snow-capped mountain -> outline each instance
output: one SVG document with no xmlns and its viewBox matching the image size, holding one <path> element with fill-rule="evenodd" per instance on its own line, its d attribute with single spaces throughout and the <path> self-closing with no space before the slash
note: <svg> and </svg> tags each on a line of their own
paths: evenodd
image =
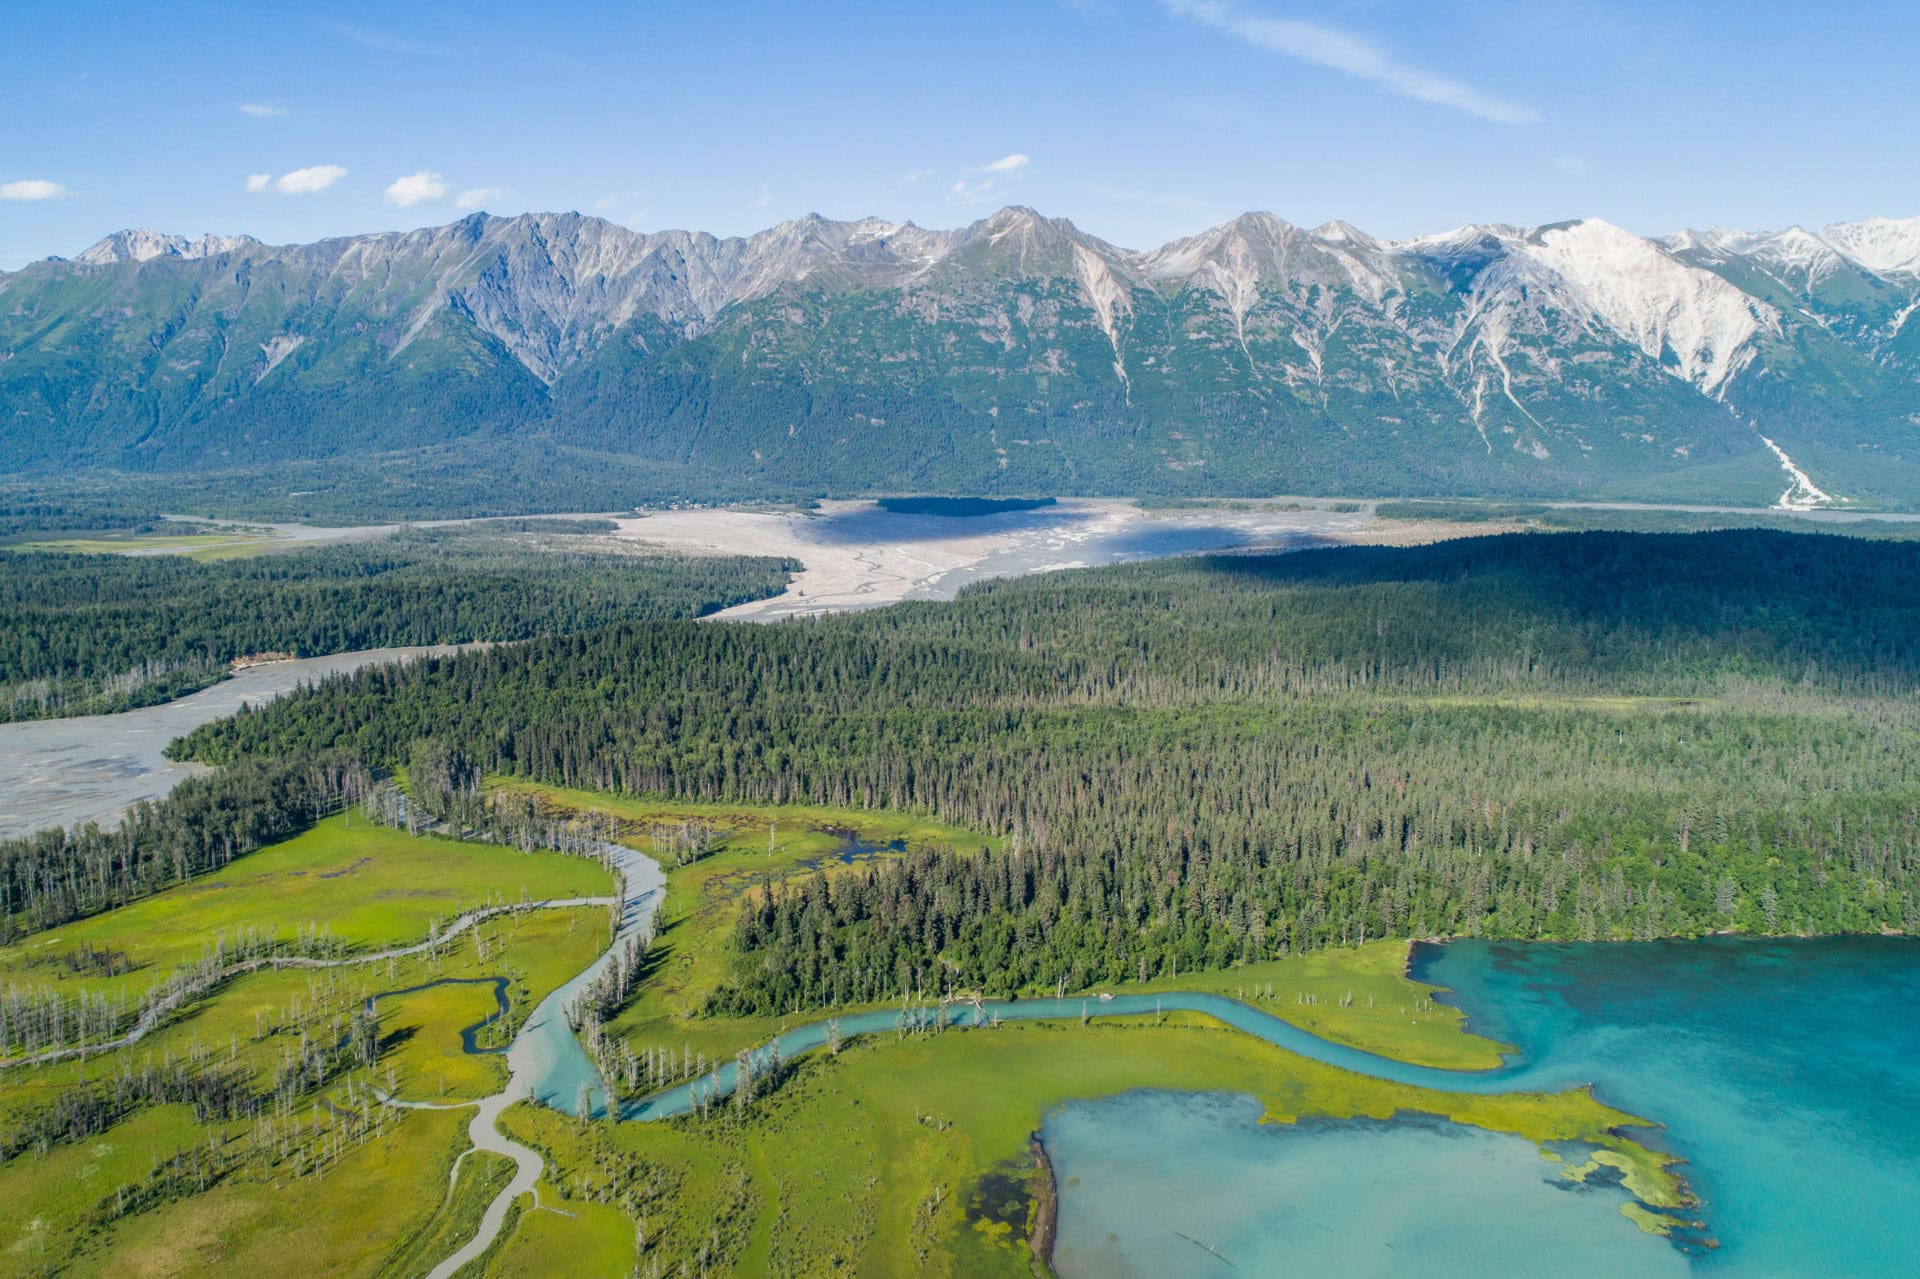
<svg viewBox="0 0 1920 1279">
<path fill-rule="evenodd" d="M 1919 501 L 1920 220 L 1868 219 L 1807 232 L 1686 231 L 1654 241 L 1593 218 L 1535 228 L 1489 225 L 1392 242 L 1337 221 L 1311 230 L 1256 212 L 1149 251 L 1123 248 L 1018 206 L 956 230 L 806 216 L 746 237 L 638 231 L 582 214 L 475 215 L 446 226 L 277 247 L 245 237 L 116 232 L 78 255 L 0 276 L 0 383 L 13 413 L 0 430 L 0 461 L 9 466 L 198 466 L 529 432 L 687 465 L 842 487 L 1070 487 L 1114 491 L 1405 491 Z"/>
</svg>

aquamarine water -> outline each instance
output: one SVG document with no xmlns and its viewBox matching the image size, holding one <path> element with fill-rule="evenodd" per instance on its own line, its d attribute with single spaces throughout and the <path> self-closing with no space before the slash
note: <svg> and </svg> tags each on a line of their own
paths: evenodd
<svg viewBox="0 0 1920 1279">
<path fill-rule="evenodd" d="M 836 1023 L 846 1037 L 941 1021 L 960 1034 L 981 1023 L 1195 1010 L 1302 1056 L 1369 1075 L 1446 1091 L 1491 1093 L 1592 1086 L 1601 1100 L 1664 1125 L 1639 1139 L 1680 1155 L 1707 1229 L 1679 1247 L 1634 1231 L 1617 1210 L 1625 1194 L 1609 1187 L 1570 1188 L 1528 1143 L 1429 1120 L 1261 1128 L 1240 1111 L 1252 1101 L 1147 1093 L 1062 1111 L 1047 1120 L 1047 1144 L 1068 1165 L 1120 1147 L 1135 1153 L 1106 1163 L 1099 1201 L 1134 1205 L 1206 1203 L 1206 1228 L 1252 1255 L 1296 1257 L 1298 1273 L 1438 1274 L 1478 1257 L 1476 1273 L 1657 1274 L 1676 1265 L 1735 1276 L 1920 1274 L 1920 941 L 1901 937 L 1783 941 L 1732 939 L 1634 944 L 1454 943 L 1414 947 L 1413 975 L 1450 989 L 1477 1031 L 1518 1046 L 1502 1069 L 1466 1073 L 1415 1066 L 1333 1043 L 1238 1000 L 1200 993 L 1024 1000 L 844 1015 Z M 559 1011 L 592 969 L 541 1004 L 508 1053 L 518 1084 L 545 1103 L 570 1112 L 584 1083 L 594 1112 L 604 1112 L 606 1093 Z M 1133 1257 L 1152 1274 L 1169 1237 L 1184 1244 L 1186 1267 L 1220 1264 L 1149 1211 L 1095 1212 L 1087 1177 L 1062 1187 L 1062 1244 L 1085 1248 L 1107 1274 Z M 727 1062 L 705 1078 L 620 1106 L 624 1120 L 666 1119 L 733 1090 L 735 1067 Z M 662 880 L 650 860 L 624 849 L 635 889 L 623 935 L 657 902 Z M 786 1031 L 776 1042 L 786 1058 L 825 1044 L 824 1020 Z M 1315 1230 L 1339 1236 L 1337 1246 L 1300 1237 L 1301 1216 L 1278 1204 L 1311 1205 Z M 1555 1264 L 1524 1260 L 1547 1237 L 1559 1239 Z"/>
<path fill-rule="evenodd" d="M 1520 1048 L 1504 1069 L 1470 1076 L 1388 1067 L 1322 1046 L 1308 1055 L 1411 1082 L 1477 1091 L 1554 1090 L 1590 1083 L 1601 1100 L 1662 1123 L 1642 1140 L 1680 1155 L 1707 1230 L 1676 1245 L 1635 1232 L 1617 1210 L 1625 1195 L 1615 1188 L 1569 1189 L 1526 1143 L 1428 1119 L 1260 1127 L 1252 1099 L 1152 1092 L 1066 1105 L 1047 1118 L 1043 1133 L 1062 1186 L 1057 1258 L 1061 1275 L 1229 1274 L 1228 1267 L 1181 1235 L 1206 1242 L 1242 1273 L 1374 1275 L 1587 1275 L 1866 1276 L 1920 1274 L 1920 941 L 1862 938 L 1775 942 L 1727 939 L 1624 945 L 1461 943 L 1415 948 L 1414 976 L 1449 987 L 1477 1030 Z"/>
<path fill-rule="evenodd" d="M 787 1031 L 756 1050 L 756 1060 L 764 1062 L 775 1048 L 786 1059 L 825 1045 L 830 1019 L 843 1036 L 886 1034 L 944 1024 L 948 1033 L 968 1033 L 993 1021 L 1065 1020 L 1111 1016 L 1138 1016 L 1179 1011 L 1199 1012 L 1299 1055 L 1339 1067 L 1409 1084 L 1457 1092 L 1496 1093 L 1512 1090 L 1513 1071 L 1460 1072 L 1413 1065 L 1326 1040 L 1297 1026 L 1233 998 L 1200 992 L 1167 992 L 1160 994 L 1121 994 L 1105 999 L 1080 997 L 987 1001 L 980 1005 L 960 1004 L 866 1011 L 808 1023 Z M 688 1113 L 707 1100 L 729 1096 L 735 1087 L 736 1065 L 728 1061 L 699 1078 L 644 1098 L 621 1103 L 621 1119 L 656 1120 Z M 562 1099 L 555 1103 L 571 1111 Z"/>
<path fill-rule="evenodd" d="M 1558 1279 L 1685 1276 L 1688 1260 L 1663 1240 L 1646 1235 L 1618 1211 L 1632 1197 L 1617 1185 L 1568 1183 L 1529 1141 L 1434 1119 L 1260 1125 L 1260 1103 L 1238 1094 L 1137 1091 L 1103 1099 L 1070 1103 L 1049 1114 L 1042 1131 L 1061 1190 L 1053 1266 L 1062 1279 L 1121 1279 L 1179 1275 L 1421 1276 L 1433 1278 L 1553 1275 Z"/>
<path fill-rule="evenodd" d="M 1920 1274 L 1920 941 L 1898 937 L 1772 941 L 1729 939 L 1620 945 L 1557 945 L 1466 942 L 1416 948 L 1414 975 L 1451 988 L 1477 1029 L 1523 1050 L 1512 1086 L 1547 1087 L 1590 1081 L 1603 1101 L 1663 1121 L 1656 1143 L 1688 1159 L 1683 1171 L 1702 1202 L 1700 1212 L 1720 1246 L 1692 1263 L 1704 1273 L 1746 1276 Z"/>
</svg>

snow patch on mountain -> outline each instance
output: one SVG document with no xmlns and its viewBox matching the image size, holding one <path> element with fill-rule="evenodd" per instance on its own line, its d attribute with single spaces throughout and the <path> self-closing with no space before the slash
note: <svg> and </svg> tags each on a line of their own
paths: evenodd
<svg viewBox="0 0 1920 1279">
<path fill-rule="evenodd" d="M 1859 265 L 1876 274 L 1920 275 L 1920 217 L 1897 219 L 1876 216 L 1854 222 L 1832 224 L 1822 229 L 1821 237 Z"/>
<path fill-rule="evenodd" d="M 1789 486 L 1775 505 L 1778 509 L 1805 510 L 1834 505 L 1834 497 L 1817 487 L 1810 478 L 1773 439 L 1761 434 L 1762 442 L 1775 456 L 1789 477 Z"/>
<path fill-rule="evenodd" d="M 1252 373 L 1258 374 L 1247 337 L 1247 317 L 1261 299 L 1264 285 L 1277 288 L 1285 281 L 1287 270 L 1287 240 L 1292 227 L 1269 214 L 1246 214 L 1230 223 L 1219 225 L 1197 236 L 1173 242 L 1142 257 L 1142 274 L 1153 282 L 1174 285 L 1196 283 L 1217 296 L 1225 306 L 1233 327 L 1234 337 Z"/>
<path fill-rule="evenodd" d="M 1874 358 L 1920 308 L 1920 219 L 1871 218 L 1812 231 L 1690 230 L 1653 242 L 1596 219 L 1532 229 L 1484 224 L 1407 240 L 1383 242 L 1339 220 L 1305 231 L 1270 213 L 1254 212 L 1145 253 L 1118 247 L 1025 207 L 1010 207 L 954 231 L 873 217 L 845 223 L 811 214 L 742 238 L 675 230 L 645 233 L 578 213 L 467 217 L 446 226 L 272 248 L 239 236 L 177 237 L 137 228 L 106 237 L 78 259 L 87 268 L 233 254 L 322 282 L 370 312 L 393 356 L 446 322 L 472 325 L 550 385 L 620 329 L 645 321 L 683 339 L 711 329 L 731 307 L 772 298 L 786 323 L 809 323 L 808 298 L 891 289 L 928 321 L 983 300 L 1011 279 L 1036 281 L 1106 336 L 1123 389 L 1165 370 L 1141 352 L 1137 313 L 1165 304 L 1185 327 L 1164 339 L 1220 347 L 1236 364 L 1317 387 L 1319 400 L 1380 385 L 1371 369 L 1389 368 L 1384 385 L 1397 399 L 1432 378 L 1484 434 L 1488 408 L 1507 403 L 1494 422 L 1530 423 L 1559 445 L 1597 378 L 1618 386 L 1667 374 L 1738 409 L 1742 372 L 1771 364 L 1779 343 L 1814 323 Z M 1037 295 L 1024 289 L 984 305 L 1029 323 Z M 263 377 L 296 349 L 277 338 L 266 345 Z M 1838 276 L 1842 285 L 1817 298 L 1815 288 Z M 1804 302 L 1755 282 L 1765 276 Z M 1838 313 L 1823 297 L 1864 310 Z"/>
<path fill-rule="evenodd" d="M 1780 316 L 1774 308 L 1751 298 L 1713 272 L 1686 265 L 1655 244 L 1598 219 L 1547 228 L 1519 242 L 1516 249 L 1558 274 L 1607 326 L 1681 378 L 1715 395 L 1754 358 L 1753 339 L 1762 333 L 1780 333 Z"/>
<path fill-rule="evenodd" d="M 306 339 L 301 335 L 283 335 L 276 336 L 260 346 L 265 362 L 254 378 L 254 384 L 257 385 L 282 362 L 302 345 Z"/>
<path fill-rule="evenodd" d="M 1512 374 L 1504 358 L 1504 352 L 1509 340 L 1508 323 L 1511 315 L 1506 309 L 1500 309 L 1479 326 L 1477 337 L 1478 346 L 1494 364 L 1500 376 L 1503 393 L 1510 403 L 1537 428 L 1544 432 L 1547 428 L 1519 399 L 1514 392 Z"/>
<path fill-rule="evenodd" d="M 1131 383 L 1125 368 L 1119 319 L 1132 317 L 1132 305 L 1129 293 L 1102 258 L 1084 244 L 1074 243 L 1073 260 L 1076 279 L 1102 330 L 1108 338 L 1114 354 L 1114 368 L 1130 403 Z"/>
</svg>

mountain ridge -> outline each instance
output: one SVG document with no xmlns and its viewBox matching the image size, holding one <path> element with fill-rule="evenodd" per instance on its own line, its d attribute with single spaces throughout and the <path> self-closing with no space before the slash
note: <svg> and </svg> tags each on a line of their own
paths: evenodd
<svg viewBox="0 0 1920 1279">
<path fill-rule="evenodd" d="M 1127 248 L 1091 235 L 1067 219 L 1048 218 L 1030 206 L 1009 205 L 964 227 L 932 229 L 871 214 L 841 221 L 813 211 L 744 235 L 728 236 L 677 227 L 643 232 L 611 220 L 573 210 L 500 215 L 479 209 L 447 224 L 334 236 L 308 242 L 269 243 L 247 233 L 205 232 L 195 238 L 141 227 L 119 229 L 104 236 L 73 257 L 52 256 L 39 261 L 103 265 L 115 260 L 148 260 L 169 251 L 187 257 L 211 256 L 209 249 L 257 248 L 270 251 L 306 248 L 338 242 L 414 236 L 475 223 L 575 219 L 617 229 L 644 240 L 666 239 L 703 240 L 711 244 L 751 241 L 797 227 L 823 225 L 855 229 L 874 228 L 934 237 L 953 236 L 1013 214 L 1062 225 L 1125 254 L 1148 258 L 1185 242 L 1256 219 L 1330 242 L 1353 240 L 1391 249 L 1419 248 L 1470 233 L 1519 238 L 1584 222 L 1606 223 L 1601 217 L 1571 218 L 1530 227 L 1506 223 L 1469 223 L 1444 231 L 1397 238 L 1377 237 L 1340 218 L 1306 229 L 1267 210 L 1248 210 L 1227 221 L 1149 249 Z M 1684 228 L 1665 235 L 1637 237 L 1674 251 L 1696 247 L 1724 247 L 1728 252 L 1743 253 L 1748 245 L 1787 236 L 1812 237 L 1863 268 L 1877 273 L 1920 274 L 1920 216 L 1905 218 L 1870 215 L 1808 232 L 1797 224 L 1776 230 L 1719 227 Z M 142 245 L 158 246 L 149 251 L 135 251 Z"/>
<path fill-rule="evenodd" d="M 27 474 L 54 468 L 207 469 L 250 455 L 300 457 L 528 432 L 677 465 L 749 471 L 825 488 L 1014 485 L 1144 492 L 1329 486 L 1563 496 L 1757 497 L 1770 485 L 1789 504 L 1920 502 L 1920 324 L 1920 219 L 1869 218 L 1808 232 L 1685 231 L 1647 239 L 1593 217 L 1524 228 L 1490 223 L 1391 241 L 1336 220 L 1310 230 L 1259 210 L 1149 250 L 1125 248 L 1017 204 L 955 229 L 808 214 L 746 236 L 639 230 L 581 213 L 470 214 L 445 225 L 272 246 L 248 236 L 173 236 L 137 227 L 0 277 L 0 388 L 16 406 L 0 430 L 0 463 Z"/>
</svg>

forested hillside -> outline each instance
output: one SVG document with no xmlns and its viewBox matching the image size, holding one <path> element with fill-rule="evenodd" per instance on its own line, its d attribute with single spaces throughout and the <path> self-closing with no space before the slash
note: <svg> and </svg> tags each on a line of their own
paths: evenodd
<svg viewBox="0 0 1920 1279">
<path fill-rule="evenodd" d="M 156 703 L 213 683 L 236 657 L 270 653 L 300 657 L 399 645 L 516 640 L 647 618 L 691 617 L 780 591 L 795 565 L 786 561 L 732 557 L 682 558 L 536 549 L 502 535 L 510 529 L 485 529 L 463 532 L 415 532 L 374 541 L 202 563 L 179 556 L 80 555 L 48 552 L 0 553 L 0 691 L 0 719 L 95 713 Z"/>
<path fill-rule="evenodd" d="M 1017 205 L 953 230 L 808 215 L 745 237 L 643 232 L 577 213 L 475 214 L 445 226 L 273 247 L 245 237 L 110 236 L 70 261 L 49 259 L 0 276 L 0 468 L 47 479 L 88 471 L 199 476 L 273 464 L 343 464 L 402 489 L 421 466 L 459 478 L 461 504 L 512 490 L 523 509 L 558 490 L 600 490 L 611 472 L 642 491 L 716 497 L 871 492 L 1259 495 L 1273 492 L 1590 497 L 1912 507 L 1920 490 L 1912 430 L 1920 266 L 1906 225 L 1840 225 L 1790 293 L 1745 251 L 1684 240 L 1650 241 L 1594 218 L 1529 228 L 1491 225 L 1390 242 L 1335 221 L 1310 231 L 1257 211 L 1152 249 L 1128 249 Z M 459 459 L 505 448 L 534 463 L 476 469 Z M 312 484 L 267 472 L 270 496 L 305 494 Z"/>
<path fill-rule="evenodd" d="M 1377 937 L 1445 933 L 1588 938 L 1750 931 L 1914 930 L 1920 852 L 1920 612 L 1912 605 L 1920 545 L 1748 531 L 1680 536 L 1595 533 L 1484 538 L 1413 549 L 1348 549 L 1175 561 L 984 584 L 956 601 L 769 627 L 640 623 L 346 677 L 196 733 L 184 753 L 215 762 L 346 749 L 375 765 L 404 762 L 418 740 L 432 737 L 487 771 L 579 786 L 697 798 L 913 808 L 1003 837 L 998 851 L 972 857 L 920 849 L 901 864 L 747 906 L 735 980 L 715 1006 L 746 1012 L 897 996 L 903 987 L 1028 991 L 1147 976 Z"/>
</svg>

